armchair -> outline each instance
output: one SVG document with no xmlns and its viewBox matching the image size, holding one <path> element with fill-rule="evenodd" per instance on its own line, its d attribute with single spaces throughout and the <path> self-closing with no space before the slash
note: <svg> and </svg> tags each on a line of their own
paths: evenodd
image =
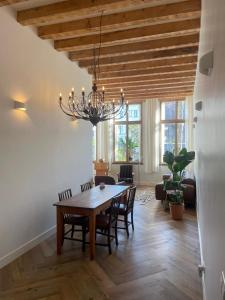
<svg viewBox="0 0 225 300">
<path fill-rule="evenodd" d="M 133 165 L 120 165 L 120 173 L 118 175 L 118 182 L 121 182 L 122 181 L 129 184 L 133 184 L 133 175 L 134 177 L 133 169 Z"/>
</svg>

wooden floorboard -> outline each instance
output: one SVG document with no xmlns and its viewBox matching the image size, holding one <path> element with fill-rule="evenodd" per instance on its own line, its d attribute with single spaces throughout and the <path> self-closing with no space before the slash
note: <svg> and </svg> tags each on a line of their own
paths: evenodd
<svg viewBox="0 0 225 300">
<path fill-rule="evenodd" d="M 183 221 L 172 221 L 168 213 L 163 210 L 159 201 L 153 200 L 143 206 L 141 201 L 135 201 L 135 229 L 128 240 L 124 231 L 119 231 L 119 248 L 113 242 L 113 255 L 108 255 L 107 248 L 97 247 L 95 262 L 88 259 L 88 248 L 84 255 L 78 242 L 65 241 L 63 255 L 57 258 L 55 236 L 51 237 L 4 268 L 0 272 L 0 300 L 7 300 L 101 300 L 105 299 L 130 300 L 202 300 L 202 290 L 201 283 L 198 277 L 197 266 L 200 261 L 198 233 L 195 211 L 186 210 Z"/>
</svg>

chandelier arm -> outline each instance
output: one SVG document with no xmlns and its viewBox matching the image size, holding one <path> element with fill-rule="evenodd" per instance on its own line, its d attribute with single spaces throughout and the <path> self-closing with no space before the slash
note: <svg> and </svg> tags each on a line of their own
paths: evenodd
<svg viewBox="0 0 225 300">
<path fill-rule="evenodd" d="M 59 104 L 62 111 L 67 115 L 71 117 L 74 115 L 70 113 L 69 113 L 65 107 L 64 109 L 64 104 L 63 106 L 62 101 L 60 101 Z"/>
<path fill-rule="evenodd" d="M 120 113 L 124 106 L 121 106 L 116 110 L 111 109 L 105 116 L 107 117 L 112 114 L 115 116 L 120 114 Z M 122 118 L 126 115 L 127 111 L 128 110 L 126 110 L 121 118 Z"/>
<path fill-rule="evenodd" d="M 80 111 L 76 108 L 74 109 L 75 111 L 81 118 L 85 118 L 86 116 L 85 117 L 84 112 L 80 113 Z M 82 113 L 83 113 L 83 114 L 82 115 Z"/>
</svg>

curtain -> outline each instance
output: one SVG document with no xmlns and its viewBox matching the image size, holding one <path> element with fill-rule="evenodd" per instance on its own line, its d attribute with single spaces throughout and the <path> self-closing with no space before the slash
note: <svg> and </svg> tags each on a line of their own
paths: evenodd
<svg viewBox="0 0 225 300">
<path fill-rule="evenodd" d="M 186 118 L 185 116 L 186 122 L 186 142 L 187 148 L 190 152 L 191 149 L 192 151 L 194 147 L 193 142 L 193 100 L 192 96 L 188 96 L 190 97 L 186 97 L 185 103 L 186 105 Z"/>
<path fill-rule="evenodd" d="M 112 121 L 104 121 L 106 122 L 102 122 L 98 123 L 97 128 L 96 136 L 97 150 L 97 160 L 102 159 L 106 162 L 109 162 L 109 166 L 111 166 L 112 160 L 113 140 L 113 136 L 112 138 L 113 133 L 112 126 Z"/>
<path fill-rule="evenodd" d="M 190 97 L 186 97 L 186 102 L 185 100 L 186 108 L 186 130 L 186 143 L 188 151 L 190 151 L 194 150 L 193 130 L 193 100 L 192 96 L 188 96 Z M 186 168 L 187 170 L 187 177 L 193 177 L 194 175 L 194 163 L 192 163 Z"/>
<path fill-rule="evenodd" d="M 151 173 L 159 171 L 159 145 L 160 123 L 160 105 L 158 99 L 152 99 L 150 100 L 146 100 L 143 105 L 143 125 L 144 123 L 143 130 L 143 157 L 144 169 L 145 173 Z"/>
</svg>

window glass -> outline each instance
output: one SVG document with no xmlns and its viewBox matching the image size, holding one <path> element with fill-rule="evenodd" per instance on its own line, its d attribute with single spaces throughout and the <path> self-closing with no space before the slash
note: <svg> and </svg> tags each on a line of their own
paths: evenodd
<svg viewBox="0 0 225 300">
<path fill-rule="evenodd" d="M 128 143 L 127 147 L 128 151 L 128 158 L 129 162 L 139 162 L 141 157 L 141 125 L 139 124 L 131 124 L 133 125 L 129 125 L 128 130 L 129 131 L 128 138 Z"/>
<path fill-rule="evenodd" d="M 176 118 L 176 101 L 169 101 L 167 102 L 162 102 L 161 107 L 161 120 L 172 120 Z"/>
<path fill-rule="evenodd" d="M 185 116 L 186 112 L 185 111 L 186 107 L 185 106 L 185 101 L 167 101 L 165 102 L 161 102 L 161 129 L 160 150 L 161 162 L 163 162 L 163 156 L 166 151 L 171 151 L 176 155 L 182 148 L 186 147 L 186 135 Z"/>
<path fill-rule="evenodd" d="M 126 125 L 115 125 L 115 160 L 118 161 L 126 161 Z"/>
<path fill-rule="evenodd" d="M 133 103 L 128 105 L 128 109 L 126 114 L 122 119 L 116 118 L 114 120 L 114 161 L 116 162 L 133 163 L 137 163 L 141 161 L 141 155 L 142 151 L 141 149 L 142 145 L 142 141 L 141 128 L 142 130 L 141 121 L 141 104 L 135 104 Z"/>
<path fill-rule="evenodd" d="M 184 121 L 185 117 L 185 102 L 183 101 L 179 101 L 177 102 L 178 112 L 177 119 L 183 119 Z"/>
<path fill-rule="evenodd" d="M 141 105 L 139 104 L 131 104 L 130 106 L 129 104 L 128 111 L 128 121 L 140 121 L 141 117 Z"/>
<path fill-rule="evenodd" d="M 162 124 L 161 129 L 161 145 L 162 149 L 161 154 L 162 155 L 161 160 L 163 160 L 163 156 L 166 151 L 168 151 L 175 152 L 176 138 L 176 125 L 171 123 L 169 124 Z"/>
<path fill-rule="evenodd" d="M 182 148 L 186 147 L 186 142 L 185 144 L 186 139 L 185 132 L 185 124 L 183 123 L 179 123 L 181 124 L 177 124 L 177 152 L 179 152 Z"/>
</svg>

